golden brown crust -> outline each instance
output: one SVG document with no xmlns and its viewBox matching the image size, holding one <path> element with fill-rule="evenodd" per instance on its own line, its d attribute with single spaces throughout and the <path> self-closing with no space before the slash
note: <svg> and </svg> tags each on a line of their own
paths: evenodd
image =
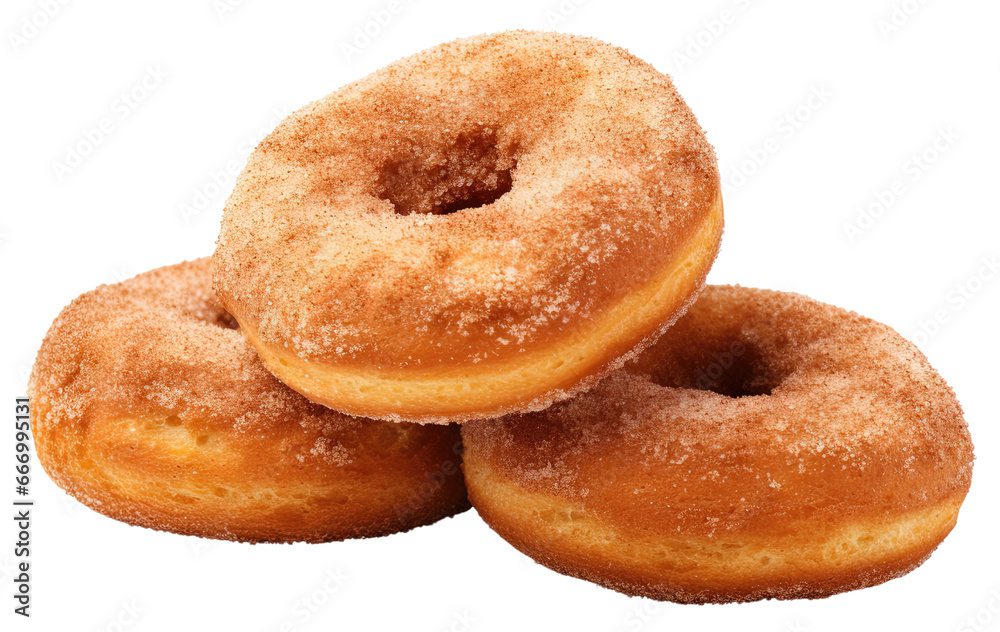
<svg viewBox="0 0 1000 632">
<path fill-rule="evenodd" d="M 457 428 L 390 424 L 349 417 L 308 401 L 271 376 L 212 293 L 209 258 L 150 271 L 121 284 L 103 286 L 74 300 L 55 320 L 39 352 L 29 383 L 33 433 L 41 464 L 57 484 L 85 504 L 105 515 L 137 525 L 206 537 L 257 542 L 324 541 L 384 535 L 435 521 L 468 508 L 459 466 L 461 446 Z"/>
<path fill-rule="evenodd" d="M 628 594 L 683 603 L 743 602 L 764 599 L 817 598 L 878 584 L 905 574 L 923 562 L 953 527 L 964 493 L 929 508 L 884 518 L 827 524 L 809 521 L 790 525 L 783 536 L 747 534 L 702 538 L 664 528 L 645 534 L 621 532 L 612 522 L 597 519 L 574 503 L 549 495 L 530 492 L 510 481 L 494 474 L 490 466 L 473 453 L 464 461 L 470 497 L 482 518 L 513 546 L 551 569 Z"/>
<path fill-rule="evenodd" d="M 953 392 L 914 346 L 884 325 L 801 296 L 746 288 L 709 286 L 688 312 L 650 350 L 583 396 L 543 412 L 463 425 L 467 483 L 474 506 L 503 536 L 547 566 L 633 594 L 695 602 L 822 596 L 877 583 L 905 572 L 924 559 L 950 530 L 971 481 L 972 443 Z"/>
<path fill-rule="evenodd" d="M 422 421 L 461 420 L 542 406 L 569 396 L 574 387 L 608 370 L 620 357 L 651 339 L 697 290 L 722 237 L 719 179 L 713 150 L 668 78 L 627 52 L 587 37 L 518 31 L 458 40 L 401 60 L 306 107 L 290 117 L 257 148 L 227 205 L 216 255 L 216 290 L 225 305 L 254 337 L 264 359 L 289 385 L 307 391 L 300 375 L 331 367 L 400 387 L 400 410 L 407 410 L 409 399 L 432 399 L 419 384 L 468 372 L 496 383 L 485 405 L 475 410 L 414 408 L 400 415 L 374 409 L 350 393 L 328 394 L 314 384 L 308 396 L 355 414 Z M 594 338 L 586 352 L 592 361 L 538 372 L 526 394 L 510 388 L 509 402 L 501 399 L 507 368 L 528 354 L 563 353 L 566 341 L 630 297 L 665 283 L 658 275 L 683 261 L 692 265 L 691 280 L 658 297 L 660 309 L 618 337 Z M 476 208 L 449 212 L 462 200 Z M 296 368 L 283 372 L 278 357 Z"/>
</svg>

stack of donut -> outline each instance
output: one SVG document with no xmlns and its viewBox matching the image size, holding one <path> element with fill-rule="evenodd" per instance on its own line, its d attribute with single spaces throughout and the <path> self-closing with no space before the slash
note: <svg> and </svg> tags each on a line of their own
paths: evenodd
<svg viewBox="0 0 1000 632">
<path fill-rule="evenodd" d="M 255 149 L 227 204 L 215 256 L 155 270 L 84 294 L 62 311 L 43 342 L 29 384 L 33 433 L 41 462 L 55 483 L 95 510 L 128 523 L 185 534 L 252 542 L 316 542 L 385 535 L 433 522 L 472 506 L 503 538 L 547 567 L 633 595 L 696 603 L 818 597 L 884 582 L 919 565 L 951 530 L 970 483 L 973 447 L 956 397 L 919 351 L 887 326 L 798 295 L 704 284 L 722 234 L 722 200 L 714 151 L 668 77 L 625 51 L 586 37 L 517 31 L 458 40 L 401 60 L 293 113 Z"/>
</svg>

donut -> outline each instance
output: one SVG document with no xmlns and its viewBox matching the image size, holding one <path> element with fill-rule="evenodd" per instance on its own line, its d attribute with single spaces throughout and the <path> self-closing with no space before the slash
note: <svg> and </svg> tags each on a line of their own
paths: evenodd
<svg viewBox="0 0 1000 632">
<path fill-rule="evenodd" d="M 553 33 L 515 31 L 456 40 L 398 61 L 295 112 L 255 149 L 227 202 L 215 256 L 215 291 L 274 374 L 308 398 L 345 413 L 386 420 L 431 423 L 456 422 L 542 409 L 589 387 L 659 336 L 699 291 L 718 248 L 723 224 L 719 177 L 714 151 L 668 77 L 623 50 L 590 38 Z"/>
<path fill-rule="evenodd" d="M 459 466 L 461 447 L 457 426 L 404 425 L 352 418 L 308 401 L 271 376 L 212 292 L 210 258 L 153 270 L 117 285 L 104 285 L 77 298 L 61 312 L 45 338 L 32 369 L 29 385 L 30 417 L 38 459 L 50 478 L 73 497 L 101 514 L 130 524 L 201 537 L 250 542 L 318 542 L 385 535 L 430 523 L 465 510 L 468 503 Z"/>
<path fill-rule="evenodd" d="M 956 396 L 919 350 L 886 325 L 796 294 L 727 286 L 708 286 L 686 315 L 643 355 L 581 397 L 540 412 L 463 425 L 464 471 L 472 505 L 491 527 L 514 546 L 547 567 L 631 595 L 685 603 L 740 602 L 764 599 L 819 598 L 884 582 L 919 566 L 951 530 L 971 481 L 973 446 Z"/>
</svg>

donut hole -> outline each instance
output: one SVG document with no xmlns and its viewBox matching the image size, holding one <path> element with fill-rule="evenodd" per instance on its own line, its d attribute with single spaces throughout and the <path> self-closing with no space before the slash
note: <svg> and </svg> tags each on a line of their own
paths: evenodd
<svg viewBox="0 0 1000 632">
<path fill-rule="evenodd" d="M 212 300 L 209 304 L 200 306 L 186 313 L 185 315 L 209 326 L 232 330 L 239 330 L 240 326 L 237 320 L 216 301 Z"/>
<path fill-rule="evenodd" d="M 666 387 L 709 391 L 731 398 L 772 395 L 773 390 L 783 381 L 783 376 L 769 364 L 756 345 L 748 342 L 736 340 L 729 342 L 718 341 L 711 345 L 675 349 L 675 355 L 651 373 L 651 377 L 655 384 Z"/>
<path fill-rule="evenodd" d="M 212 323 L 224 329 L 239 330 L 240 326 L 237 320 L 227 311 L 222 311 Z"/>
<path fill-rule="evenodd" d="M 495 132 L 486 128 L 458 134 L 449 147 L 412 147 L 405 157 L 389 160 L 381 170 L 377 185 L 380 198 L 391 203 L 399 215 L 421 214 L 445 215 L 494 203 L 510 191 L 513 185 L 513 173 L 516 167 L 516 160 L 512 153 L 503 151 L 498 144 Z"/>
</svg>

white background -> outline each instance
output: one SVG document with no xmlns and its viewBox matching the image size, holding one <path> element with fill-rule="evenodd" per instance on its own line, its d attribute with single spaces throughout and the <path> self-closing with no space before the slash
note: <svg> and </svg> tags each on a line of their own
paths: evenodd
<svg viewBox="0 0 1000 632">
<path fill-rule="evenodd" d="M 1000 276 L 981 268 L 982 259 L 1000 255 L 1000 220 L 996 203 L 1000 5 L 986 1 L 848 0 L 822 3 L 781 0 L 640 3 L 615 0 L 486 3 L 403 0 L 390 22 L 349 56 L 343 49 L 387 2 L 163 2 L 69 2 L 47 20 L 34 0 L 5 0 L 0 16 L 2 83 L 0 262 L 3 281 L 1 390 L 11 417 L 41 339 L 57 312 L 78 293 L 152 268 L 212 253 L 228 185 L 214 186 L 228 164 L 239 169 L 249 148 L 284 114 L 404 55 L 461 36 L 514 28 L 556 29 L 595 36 L 628 49 L 671 75 L 717 149 L 726 189 L 727 234 L 709 281 L 798 291 L 886 322 L 917 342 L 955 389 L 964 407 L 978 453 L 972 489 L 953 533 L 921 569 L 885 585 L 824 600 L 695 607 L 629 598 L 536 566 L 491 532 L 473 512 L 399 536 L 324 545 L 256 546 L 209 542 L 131 527 L 97 515 L 64 495 L 35 468 L 33 614 L 29 622 L 12 614 L 13 523 L 5 519 L 0 534 L 0 628 L 23 630 L 279 630 L 284 623 L 297 630 L 607 630 L 740 629 L 779 632 L 834 630 L 1000 630 L 998 531 L 998 379 Z M 107 117 L 111 129 L 69 174 L 54 166 Z M 0 445 L 0 501 L 12 500 L 13 426 L 5 422 Z M 876 217 L 850 238 L 844 226 L 859 223 L 859 208 L 875 205 Z M 324 592 L 325 574 L 340 571 L 343 585 Z M 119 95 L 135 90 L 142 98 L 130 106 Z M 311 612 L 303 599 L 324 601 Z M 34 33 L 24 20 L 45 24 Z"/>
</svg>

